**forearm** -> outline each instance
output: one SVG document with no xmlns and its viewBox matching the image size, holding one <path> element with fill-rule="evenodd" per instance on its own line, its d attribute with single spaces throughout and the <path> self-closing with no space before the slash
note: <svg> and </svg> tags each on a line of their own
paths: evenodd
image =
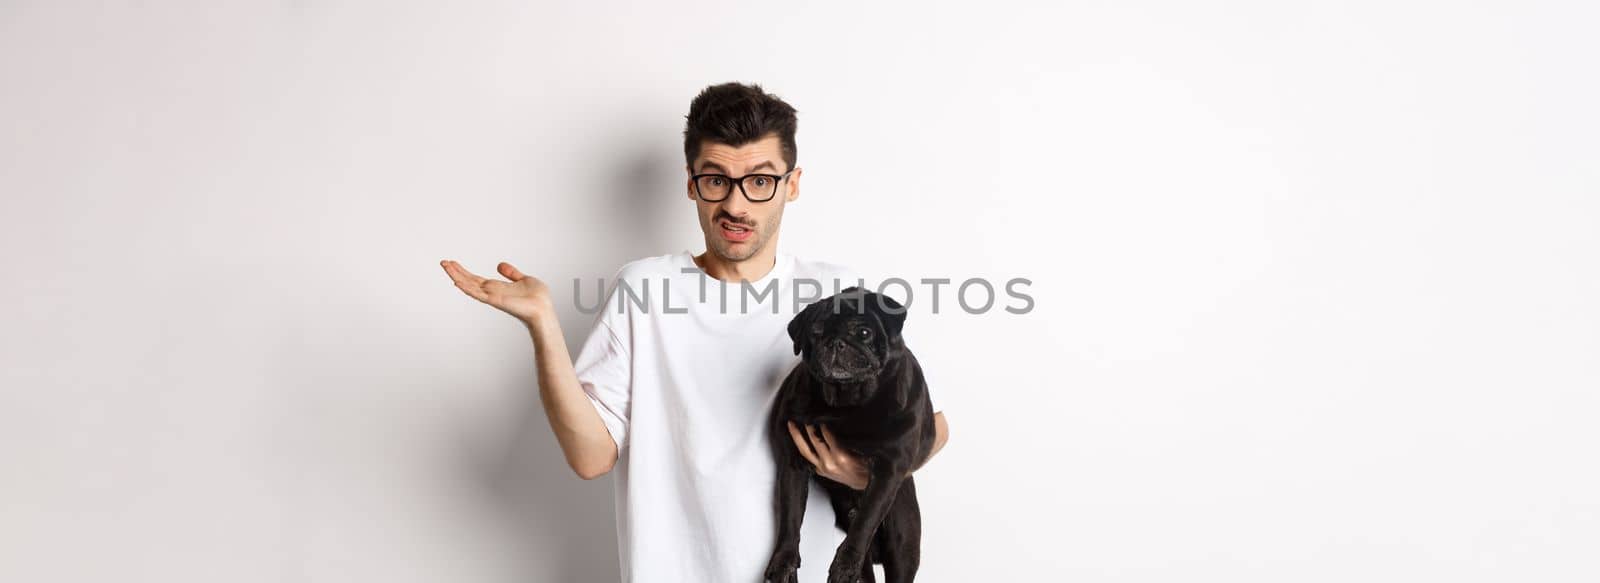
<svg viewBox="0 0 1600 583">
<path fill-rule="evenodd" d="M 942 448 L 945 444 L 948 438 L 948 425 L 943 412 L 935 413 L 934 419 L 935 431 L 935 440 L 927 458 L 907 472 L 908 477 L 909 476 L 933 458 Z"/>
<path fill-rule="evenodd" d="M 617 458 L 616 445 L 599 414 L 582 389 L 558 322 L 552 317 L 526 322 L 534 347 L 540 398 L 551 427 L 570 467 L 582 478 L 591 479 L 609 472 Z"/>
</svg>

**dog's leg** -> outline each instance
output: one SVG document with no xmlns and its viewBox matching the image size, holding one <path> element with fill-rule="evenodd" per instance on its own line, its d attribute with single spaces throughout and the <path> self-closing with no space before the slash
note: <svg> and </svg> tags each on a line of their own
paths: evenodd
<svg viewBox="0 0 1600 583">
<path fill-rule="evenodd" d="M 913 478 L 907 478 L 880 527 L 876 541 L 882 551 L 886 583 L 911 583 L 920 565 L 920 541 L 921 529 L 920 510 L 917 502 Z"/>
<path fill-rule="evenodd" d="M 797 583 L 796 571 L 800 564 L 799 539 L 804 516 L 811 474 L 784 456 L 779 458 L 774 503 L 776 507 L 777 527 L 776 545 L 765 572 L 765 581 L 769 583 Z M 799 458 L 798 452 L 792 457 Z"/>
<path fill-rule="evenodd" d="M 828 583 L 855 583 L 860 575 L 861 563 L 867 560 L 867 548 L 906 477 L 907 467 L 899 464 L 878 463 L 870 465 L 869 483 L 859 499 L 855 516 L 851 521 L 844 540 L 837 549 L 834 560 L 830 567 Z"/>
</svg>

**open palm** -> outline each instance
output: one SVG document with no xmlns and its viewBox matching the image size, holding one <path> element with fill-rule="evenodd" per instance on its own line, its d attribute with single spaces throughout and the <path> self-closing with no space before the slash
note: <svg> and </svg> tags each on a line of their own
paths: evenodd
<svg viewBox="0 0 1600 583">
<path fill-rule="evenodd" d="M 527 322 L 555 312 L 548 285 L 535 277 L 524 274 L 508 263 L 502 261 L 496 266 L 499 273 L 510 281 L 485 278 L 471 273 L 454 260 L 443 260 L 439 263 L 460 290 L 469 296 Z"/>
</svg>

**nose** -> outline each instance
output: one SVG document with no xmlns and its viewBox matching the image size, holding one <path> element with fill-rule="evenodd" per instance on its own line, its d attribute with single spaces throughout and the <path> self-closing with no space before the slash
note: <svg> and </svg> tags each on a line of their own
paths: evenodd
<svg viewBox="0 0 1600 583">
<path fill-rule="evenodd" d="M 749 213 L 752 205 L 742 194 L 736 190 L 720 203 L 723 212 L 743 222 Z"/>
</svg>

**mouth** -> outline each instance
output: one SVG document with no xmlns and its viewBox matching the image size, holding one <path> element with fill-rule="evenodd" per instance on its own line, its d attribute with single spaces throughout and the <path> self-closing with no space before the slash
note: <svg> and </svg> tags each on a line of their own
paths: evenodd
<svg viewBox="0 0 1600 583">
<path fill-rule="evenodd" d="M 748 239 L 754 232 L 752 229 L 745 225 L 733 223 L 725 219 L 718 222 L 719 230 L 722 237 L 727 240 L 737 242 L 742 242 Z"/>
<path fill-rule="evenodd" d="M 847 384 L 862 382 L 869 376 L 865 371 L 859 371 L 839 366 L 825 366 L 807 363 L 814 377 L 825 382 Z"/>
<path fill-rule="evenodd" d="M 855 375 L 848 371 L 838 370 L 832 370 L 830 371 L 824 371 L 823 378 L 833 381 L 848 381 L 854 378 Z"/>
</svg>

